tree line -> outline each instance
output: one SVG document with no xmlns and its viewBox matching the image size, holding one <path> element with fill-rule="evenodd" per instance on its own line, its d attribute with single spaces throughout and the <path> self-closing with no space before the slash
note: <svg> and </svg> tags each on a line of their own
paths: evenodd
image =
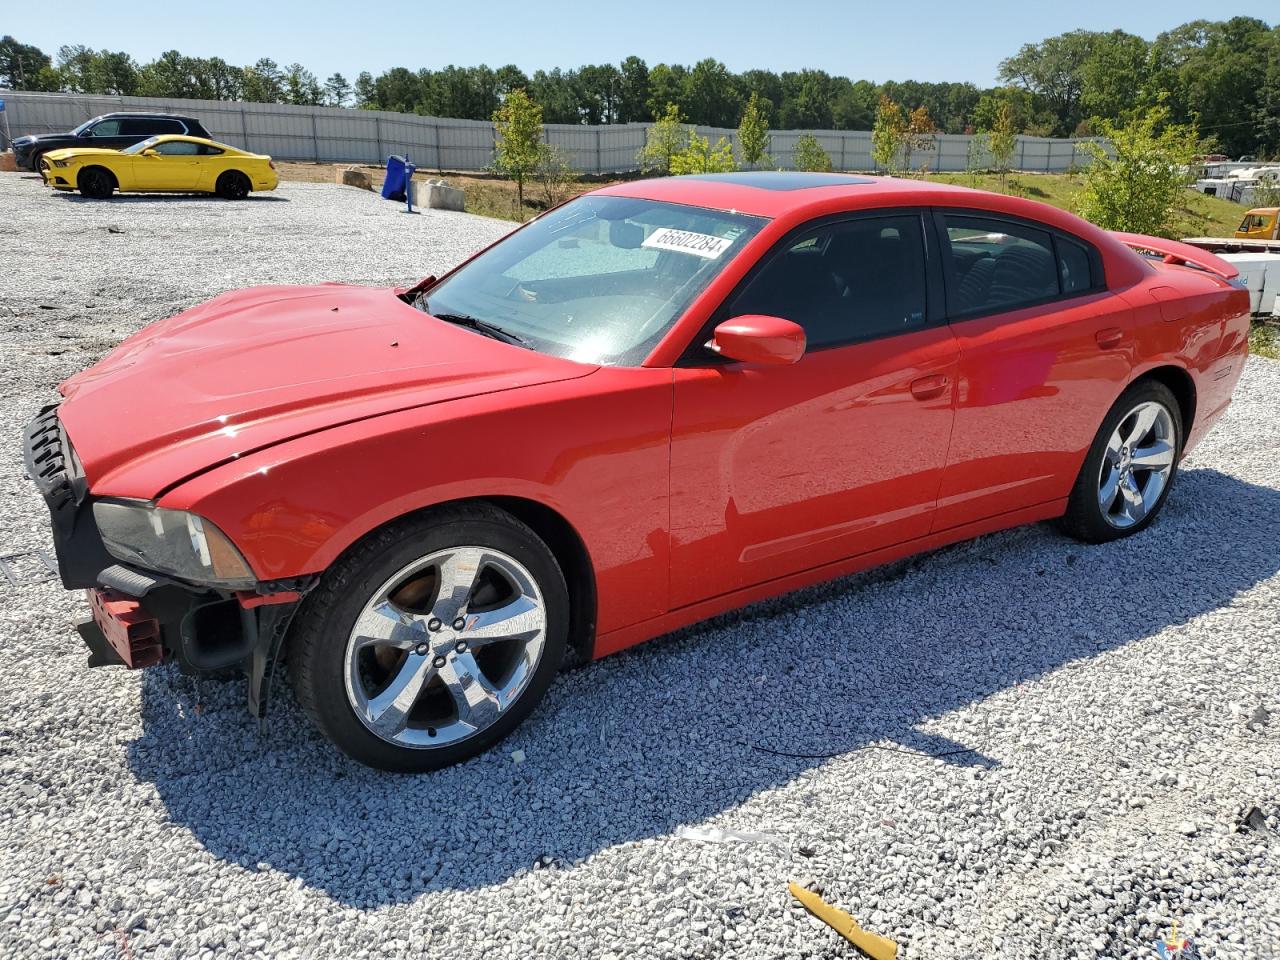
<svg viewBox="0 0 1280 960">
<path fill-rule="evenodd" d="M 336 72 L 323 81 L 299 62 L 282 66 L 267 57 L 245 67 L 217 58 L 188 57 L 173 49 L 142 65 L 126 53 L 67 44 L 52 55 L 7 35 L 0 40 L 0 85 L 14 89 L 363 107 L 438 116 L 488 120 L 515 90 L 524 90 L 541 109 L 543 122 L 599 124 L 653 121 L 674 105 L 687 123 L 736 128 L 753 96 L 768 125 L 777 129 L 871 129 L 883 97 L 901 105 L 907 117 L 920 110 L 940 133 L 991 131 L 1006 112 L 1017 132 L 1045 136 L 1089 135 L 1104 121 L 1121 122 L 1161 106 L 1172 123 L 1192 124 L 1229 155 L 1280 153 L 1280 28 L 1254 18 L 1237 17 L 1222 21 L 1196 20 L 1160 34 L 1152 41 L 1121 31 L 1073 31 L 1025 45 L 999 65 L 1000 86 L 983 89 L 971 83 L 854 80 L 819 70 L 734 72 L 712 57 L 690 66 L 661 63 L 651 66 L 635 55 L 619 63 L 525 72 L 515 65 L 409 69 L 397 66 L 376 76 L 364 71 L 352 81 Z"/>
</svg>

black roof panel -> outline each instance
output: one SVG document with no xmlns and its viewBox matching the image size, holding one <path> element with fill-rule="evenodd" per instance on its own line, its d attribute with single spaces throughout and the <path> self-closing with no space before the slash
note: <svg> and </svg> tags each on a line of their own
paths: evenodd
<svg viewBox="0 0 1280 960">
<path fill-rule="evenodd" d="M 815 188 L 874 183 L 868 178 L 845 174 L 814 172 L 760 171 L 731 173 L 690 175 L 686 179 L 737 184 L 761 189 L 787 191 Z"/>
</svg>

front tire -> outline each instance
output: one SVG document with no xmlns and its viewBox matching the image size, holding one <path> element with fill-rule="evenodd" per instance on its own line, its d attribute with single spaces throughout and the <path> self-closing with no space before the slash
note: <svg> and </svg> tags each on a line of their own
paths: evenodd
<svg viewBox="0 0 1280 960">
<path fill-rule="evenodd" d="M 503 511 L 482 504 L 439 511 L 393 524 L 363 540 L 336 563 L 309 597 L 290 633 L 289 663 L 299 701 L 323 733 L 349 756 L 370 766 L 396 772 L 424 772 L 457 763 L 485 751 L 509 734 L 536 707 L 565 657 L 570 604 L 565 579 L 550 549 L 530 528 Z"/>
<path fill-rule="evenodd" d="M 105 170 L 94 167 L 82 171 L 77 180 L 78 189 L 82 196 L 91 199 L 107 199 L 111 197 L 116 187 L 115 181 L 111 174 Z"/>
<path fill-rule="evenodd" d="M 1182 452 L 1184 436 L 1179 404 L 1168 386 L 1152 379 L 1132 384 L 1109 411 L 1089 451 L 1071 493 L 1062 523 L 1066 533 L 1086 543 L 1102 543 L 1133 535 L 1150 525 L 1163 507 L 1173 483 Z"/>
<path fill-rule="evenodd" d="M 238 171 L 228 171 L 219 176 L 216 182 L 215 189 L 218 196 L 224 199 L 233 200 L 241 200 L 247 197 L 251 189 L 251 184 L 247 176 Z"/>
</svg>

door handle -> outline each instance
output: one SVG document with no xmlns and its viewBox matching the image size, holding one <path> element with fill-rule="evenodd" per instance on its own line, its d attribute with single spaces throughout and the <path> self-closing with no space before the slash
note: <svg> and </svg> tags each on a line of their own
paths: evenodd
<svg viewBox="0 0 1280 960">
<path fill-rule="evenodd" d="M 949 386 L 949 379 L 944 375 L 936 374 L 919 378 L 911 382 L 910 389 L 913 397 L 919 400 L 928 400 L 941 396 Z"/>
<path fill-rule="evenodd" d="M 1123 341 L 1124 333 L 1120 328 L 1103 328 L 1094 335 L 1100 348 L 1105 349 L 1111 349 L 1119 345 Z"/>
</svg>

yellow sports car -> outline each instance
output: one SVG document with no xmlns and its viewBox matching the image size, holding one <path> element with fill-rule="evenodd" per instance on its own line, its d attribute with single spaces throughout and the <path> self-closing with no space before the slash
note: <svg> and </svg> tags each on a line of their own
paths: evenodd
<svg viewBox="0 0 1280 960">
<path fill-rule="evenodd" d="M 123 192 L 159 192 L 214 193 L 227 199 L 243 199 L 251 191 L 273 190 L 279 181 L 270 156 L 253 154 L 209 139 L 178 135 L 164 135 L 151 138 L 119 151 L 99 148 L 73 148 L 50 151 L 40 159 L 40 172 L 46 184 L 60 190 L 78 190 L 85 198 L 108 199 L 117 189 Z"/>
</svg>

